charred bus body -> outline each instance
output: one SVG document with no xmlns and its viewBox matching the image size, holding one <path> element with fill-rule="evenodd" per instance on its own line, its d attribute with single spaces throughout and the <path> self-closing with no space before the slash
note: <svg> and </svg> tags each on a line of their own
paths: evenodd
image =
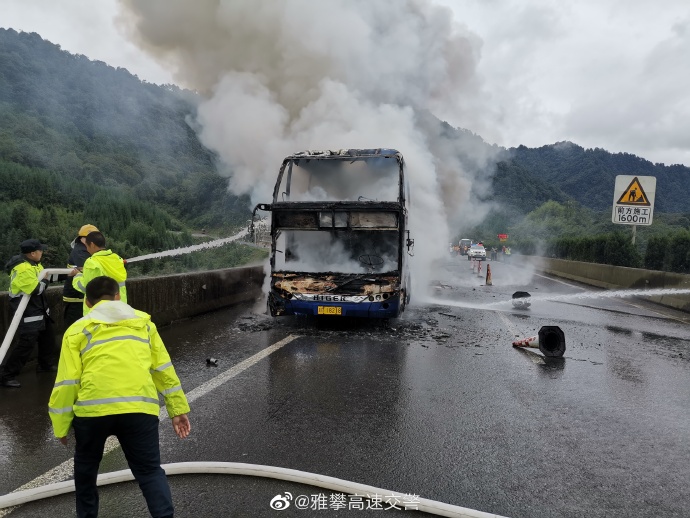
<svg viewBox="0 0 690 518">
<path fill-rule="evenodd" d="M 268 305 L 271 315 L 331 315 L 374 318 L 391 318 L 399 316 L 411 299 L 407 256 L 411 255 L 414 243 L 407 228 L 407 202 L 409 198 L 404 175 L 405 171 L 403 156 L 395 149 L 349 149 L 334 151 L 306 151 L 286 157 L 280 169 L 271 204 L 258 204 L 255 210 L 271 211 L 271 275 Z"/>
</svg>

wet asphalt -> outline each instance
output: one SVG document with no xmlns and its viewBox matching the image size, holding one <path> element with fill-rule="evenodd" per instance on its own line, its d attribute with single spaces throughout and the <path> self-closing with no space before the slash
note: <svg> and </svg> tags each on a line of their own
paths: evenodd
<svg viewBox="0 0 690 518">
<path fill-rule="evenodd" d="M 321 474 L 505 516 L 520 517 L 688 516 L 690 512 L 690 377 L 689 316 L 637 299 L 605 298 L 605 292 L 542 276 L 515 264 L 492 263 L 492 287 L 463 260 L 451 260 L 438 267 L 429 298 L 418 302 L 397 321 L 375 322 L 294 318 L 273 319 L 248 307 L 219 311 L 160 330 L 187 393 L 290 334 L 297 338 L 192 402 L 192 435 L 184 441 L 175 438 L 168 419 L 161 422 L 162 462 L 208 461 L 239 462 L 283 467 Z M 337 509 L 338 496 L 327 490 L 283 481 L 239 476 L 180 475 L 169 478 L 178 516 L 360 516 L 377 510 Z M 22 389 L 0 391 L 0 492 L 10 492 L 70 458 L 73 452 L 53 439 L 45 406 L 52 386 L 51 374 L 35 374 L 29 364 L 20 378 Z M 101 488 L 102 517 L 148 516 L 137 485 L 131 482 Z M 563 359 L 545 359 L 537 349 L 521 350 L 510 346 L 515 338 L 533 336 L 545 325 L 559 325 L 565 336 L 567 349 Z M 74 516 L 72 494 L 18 507 L 9 516 Z M 102 473 L 127 468 L 122 452 L 117 449 L 103 457 Z M 520 289 L 533 294 L 530 309 L 513 309 L 509 296 Z M 296 509 L 297 496 L 322 500 L 325 510 Z M 292 504 L 284 512 L 270 509 L 270 500 L 289 492 Z M 422 513 L 391 508 L 383 513 L 419 517 Z M 601 298 L 577 299 L 577 293 L 600 292 Z M 206 365 L 209 357 L 218 358 L 218 367 Z M 572 299 L 549 300 L 570 293 Z"/>
</svg>

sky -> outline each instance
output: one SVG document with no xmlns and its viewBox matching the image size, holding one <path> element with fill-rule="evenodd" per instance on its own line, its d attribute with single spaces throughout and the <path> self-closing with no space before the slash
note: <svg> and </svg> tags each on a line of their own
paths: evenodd
<svg viewBox="0 0 690 518">
<path fill-rule="evenodd" d="M 690 164 L 690 3 L 685 0 L 581 0 L 573 3 L 556 0 L 432 0 L 450 8 L 457 29 L 472 37 L 472 50 L 476 58 L 474 102 L 478 112 L 470 116 L 452 106 L 435 106 L 434 114 L 453 125 L 475 131 L 488 142 L 507 147 L 521 145 L 535 147 L 568 140 L 587 148 L 599 147 L 609 151 L 633 153 L 653 162 Z M 1 0 L 0 27 L 37 33 L 65 50 L 128 69 L 142 79 L 154 83 L 183 83 L 173 66 L 155 60 L 133 43 L 118 15 L 122 8 L 116 0 Z"/>
</svg>

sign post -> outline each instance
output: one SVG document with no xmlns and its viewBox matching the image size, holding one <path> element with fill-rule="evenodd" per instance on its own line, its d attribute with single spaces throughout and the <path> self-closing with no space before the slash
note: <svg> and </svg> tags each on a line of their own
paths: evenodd
<svg viewBox="0 0 690 518">
<path fill-rule="evenodd" d="M 613 201 L 612 222 L 616 224 L 633 225 L 632 243 L 635 244 L 636 232 L 636 225 L 643 225 L 648 226 L 652 224 L 654 202 L 656 187 L 656 178 L 651 176 L 640 176 L 618 175 L 615 184 Z"/>
</svg>

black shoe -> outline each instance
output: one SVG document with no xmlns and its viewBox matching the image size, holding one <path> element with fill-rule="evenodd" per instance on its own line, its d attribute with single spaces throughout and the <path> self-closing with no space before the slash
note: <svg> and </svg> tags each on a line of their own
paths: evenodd
<svg viewBox="0 0 690 518">
<path fill-rule="evenodd" d="M 45 367 L 39 365 L 38 367 L 37 365 L 36 371 L 37 373 L 52 372 L 57 372 L 58 368 L 57 366 L 53 365 Z"/>
<path fill-rule="evenodd" d="M 19 388 L 21 387 L 21 383 L 15 379 L 13 378 L 9 378 L 11 379 L 4 379 L 0 380 L 0 386 L 12 388 Z"/>
</svg>

